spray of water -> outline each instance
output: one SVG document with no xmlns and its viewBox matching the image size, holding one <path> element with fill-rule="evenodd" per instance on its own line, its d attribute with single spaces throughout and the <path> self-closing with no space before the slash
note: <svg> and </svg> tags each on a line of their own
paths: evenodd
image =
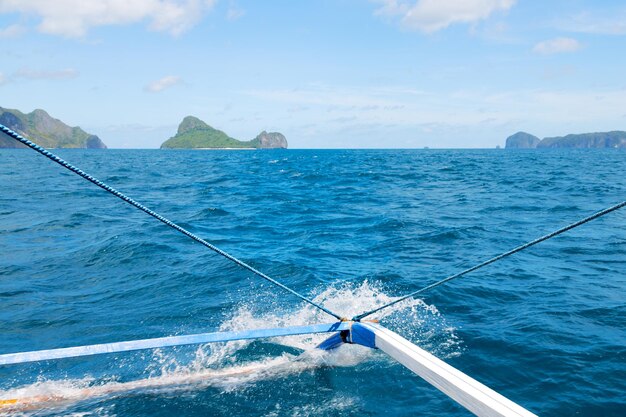
<svg viewBox="0 0 626 417">
<path fill-rule="evenodd" d="M 378 361 L 386 366 L 391 366 L 391 362 L 385 362 L 384 356 L 361 346 L 347 345 L 328 353 L 313 348 L 329 335 L 303 335 L 275 338 L 264 342 L 284 348 L 277 356 L 253 360 L 245 359 L 245 350 L 255 341 L 239 341 L 201 346 L 196 349 L 193 360 L 180 363 L 177 357 L 169 350 L 155 350 L 153 355 L 148 378 L 119 383 L 119 376 L 105 380 L 89 378 L 56 380 L 41 380 L 32 384 L 0 392 L 0 413 L 27 412 L 51 406 L 60 407 L 89 399 L 143 392 L 169 392 L 179 390 L 198 390 L 210 386 L 225 391 L 236 390 L 258 381 L 283 377 L 322 367 L 350 367 L 368 361 Z M 461 344 L 454 332 L 434 306 L 428 305 L 420 300 L 407 300 L 383 311 L 376 319 L 416 343 L 427 348 L 440 357 L 457 356 L 461 350 Z M 328 317 L 308 304 L 301 305 L 291 311 L 275 312 L 263 312 L 264 303 L 260 301 L 239 305 L 220 327 L 219 331 L 232 331 L 257 328 L 280 327 L 328 322 Z M 365 282 L 358 284 L 339 284 L 321 290 L 313 299 L 335 311 L 340 311 L 347 315 L 352 315 L 392 301 L 393 297 L 385 294 L 380 285 Z"/>
</svg>

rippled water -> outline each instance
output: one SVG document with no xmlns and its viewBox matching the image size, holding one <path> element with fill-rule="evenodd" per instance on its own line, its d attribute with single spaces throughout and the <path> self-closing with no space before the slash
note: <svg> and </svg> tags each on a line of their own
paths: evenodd
<svg viewBox="0 0 626 417">
<path fill-rule="evenodd" d="M 97 151 L 57 150 L 62 157 L 256 267 L 343 314 L 358 313 L 626 198 L 626 153 L 619 151 L 398 150 L 388 151 Z M 29 150 L 0 150 L 0 353 L 190 333 L 312 323 L 329 319 Z M 539 415 L 626 416 L 626 213 L 622 210 L 433 291 L 420 300 L 405 303 L 380 316 L 382 323 Z M 0 368 L 0 399 L 19 397 L 52 397 L 25 415 L 128 416 L 213 415 L 303 416 L 386 415 L 464 416 L 469 413 L 381 353 L 349 345 L 330 355 L 311 351 L 321 335 L 131 353 Z"/>
</svg>

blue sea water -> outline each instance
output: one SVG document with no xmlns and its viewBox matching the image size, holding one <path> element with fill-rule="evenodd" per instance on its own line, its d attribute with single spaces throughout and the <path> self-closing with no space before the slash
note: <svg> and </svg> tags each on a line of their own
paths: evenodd
<svg viewBox="0 0 626 417">
<path fill-rule="evenodd" d="M 283 150 L 261 151 L 56 150 L 60 156 L 259 269 L 345 315 L 359 313 L 625 199 L 626 195 L 626 154 L 618 150 Z M 0 150 L 0 353 L 201 332 L 328 322 L 324 315 L 29 150 Z M 626 211 L 621 210 L 520 253 L 378 315 L 380 322 L 540 416 L 626 416 Z M 326 356 L 310 350 L 322 338 L 314 336 L 180 348 L 0 367 L 0 398 L 45 398 L 45 403 L 17 414 L 92 416 L 248 415 L 253 416 L 464 416 L 470 413 L 381 353 L 350 345 Z"/>
</svg>

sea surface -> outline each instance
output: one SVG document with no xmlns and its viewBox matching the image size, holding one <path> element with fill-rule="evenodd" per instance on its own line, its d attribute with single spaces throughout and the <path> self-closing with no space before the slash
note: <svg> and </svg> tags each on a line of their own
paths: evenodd
<svg viewBox="0 0 626 417">
<path fill-rule="evenodd" d="M 266 273 L 347 317 L 360 313 L 616 203 L 626 198 L 626 152 L 618 150 L 275 150 L 264 151 L 55 150 L 61 157 Z M 2 149 L 0 155 L 0 353 L 5 353 L 182 334 L 327 322 L 333 320 L 32 151 Z M 381 323 L 540 416 L 626 416 L 626 209 L 609 215 L 375 315 Z M 11 415 L 139 416 L 468 416 L 468 412 L 382 353 L 349 345 L 327 355 L 312 349 L 324 336 L 305 336 L 194 347 L 183 347 L 0 367 L 0 399 L 20 398 L 31 401 L 29 409 L 13 410 Z"/>
</svg>

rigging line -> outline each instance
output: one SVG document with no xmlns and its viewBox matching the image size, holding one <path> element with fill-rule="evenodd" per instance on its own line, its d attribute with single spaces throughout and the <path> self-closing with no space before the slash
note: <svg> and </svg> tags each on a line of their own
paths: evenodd
<svg viewBox="0 0 626 417">
<path fill-rule="evenodd" d="M 626 206 L 626 200 L 622 202 L 595 213 L 592 215 L 524 244 L 467 269 L 431 284 L 377 308 L 360 314 L 352 318 L 353 321 L 358 321 L 374 313 L 434 288 L 447 282 L 460 277 L 497 261 L 503 258 L 518 252 L 570 230 L 602 216 Z"/>
<path fill-rule="evenodd" d="M 194 240 L 243 268 L 268 281 L 315 307 L 332 316 L 343 321 L 343 317 L 324 307 L 251 266 L 201 238 L 159 214 L 104 183 L 88 174 L 57 156 L 13 131 L 0 123 L 0 130 L 7 135 L 19 142 L 36 151 L 69 170 L 126 202 L 153 217 L 172 228 Z"/>
</svg>

